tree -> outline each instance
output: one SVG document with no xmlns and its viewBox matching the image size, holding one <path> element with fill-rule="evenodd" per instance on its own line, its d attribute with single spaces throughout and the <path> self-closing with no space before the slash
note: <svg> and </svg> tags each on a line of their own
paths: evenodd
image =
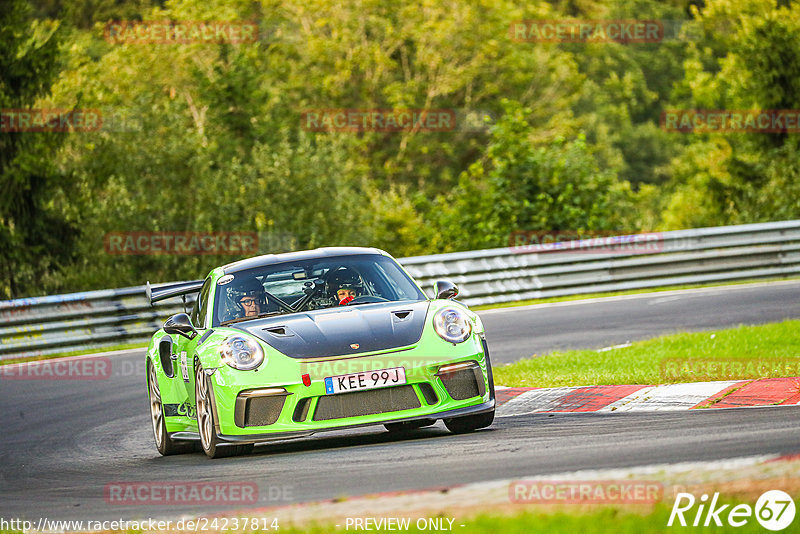
<svg viewBox="0 0 800 534">
<path fill-rule="evenodd" d="M 6 121 L 7 127 L 0 130 L 0 203 L 0 287 L 0 295 L 7 298 L 40 290 L 45 276 L 57 270 L 72 257 L 71 247 L 77 232 L 71 221 L 66 220 L 63 210 L 63 195 L 70 188 L 69 177 L 56 167 L 54 156 L 63 142 L 65 133 L 15 131 Z M 4 114 L 7 122 L 13 110 L 31 110 L 40 98 L 46 95 L 61 70 L 58 25 L 50 22 L 33 20 L 28 3 L 24 0 L 7 0 L 0 11 L 0 114 Z"/>
<path fill-rule="evenodd" d="M 781 5 L 769 0 L 718 0 L 694 11 L 702 39 L 690 46 L 683 80 L 676 89 L 682 107 L 698 109 L 756 110 L 797 110 L 800 106 L 800 7 L 795 3 Z M 797 177 L 800 173 L 800 142 L 795 135 L 784 133 L 722 133 L 690 134 L 691 144 L 671 165 L 676 172 L 670 187 L 672 193 L 663 216 L 665 230 L 697 225 L 715 225 L 749 223 L 800 217 Z M 700 200 L 702 209 L 696 209 Z"/>
<path fill-rule="evenodd" d="M 504 101 L 505 114 L 492 130 L 492 137 L 482 161 L 474 164 L 460 176 L 460 188 L 448 198 L 441 201 L 444 234 L 451 239 L 449 249 L 458 250 L 506 246 L 514 230 L 609 230 L 630 231 L 637 225 L 633 215 L 633 196 L 628 183 L 617 179 L 613 173 L 600 170 L 582 135 L 571 141 L 560 139 L 537 146 L 532 143 L 533 131 L 528 118 L 530 110 L 512 101 Z"/>
</svg>

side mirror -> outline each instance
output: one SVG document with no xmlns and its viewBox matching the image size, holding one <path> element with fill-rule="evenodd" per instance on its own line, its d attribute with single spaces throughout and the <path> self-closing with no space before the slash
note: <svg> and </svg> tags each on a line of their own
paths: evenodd
<svg viewBox="0 0 800 534">
<path fill-rule="evenodd" d="M 170 317 L 164 324 L 164 331 L 169 334 L 177 334 L 192 339 L 197 335 L 197 331 L 193 326 L 189 317 L 186 313 L 179 313 Z"/>
<path fill-rule="evenodd" d="M 448 281 L 444 281 L 440 280 L 435 282 L 434 287 L 434 293 L 437 299 L 451 299 L 457 296 L 459 291 L 456 285 Z"/>
</svg>

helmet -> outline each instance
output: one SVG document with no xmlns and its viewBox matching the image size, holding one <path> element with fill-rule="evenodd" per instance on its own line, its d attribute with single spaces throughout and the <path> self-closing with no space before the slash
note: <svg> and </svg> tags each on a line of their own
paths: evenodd
<svg viewBox="0 0 800 534">
<path fill-rule="evenodd" d="M 266 299 L 266 293 L 262 284 L 254 277 L 249 279 L 245 279 L 238 283 L 232 283 L 226 290 L 226 309 L 227 315 L 231 318 L 238 318 L 247 316 L 247 312 L 241 301 L 247 297 L 253 298 L 257 304 L 256 314 L 265 311 L 267 306 Z"/>
<path fill-rule="evenodd" d="M 332 272 L 329 278 L 329 285 L 332 297 L 336 298 L 337 303 L 341 300 L 337 294 L 340 289 L 349 289 L 354 291 L 356 297 L 363 295 L 365 293 L 363 280 L 354 270 L 345 267 Z"/>
</svg>

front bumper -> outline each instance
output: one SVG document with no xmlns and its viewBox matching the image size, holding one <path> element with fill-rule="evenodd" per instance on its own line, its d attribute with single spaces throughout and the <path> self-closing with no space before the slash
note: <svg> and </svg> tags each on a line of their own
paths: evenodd
<svg viewBox="0 0 800 534">
<path fill-rule="evenodd" d="M 487 412 L 494 409 L 494 390 L 485 342 L 476 335 L 473 340 L 455 346 L 447 345 L 446 356 L 429 357 L 430 348 L 417 347 L 367 356 L 301 362 L 285 359 L 274 362 L 273 371 L 278 364 L 284 367 L 273 375 L 285 378 L 265 381 L 261 377 L 271 375 L 268 368 L 259 373 L 243 373 L 227 368 L 219 368 L 212 376 L 212 394 L 216 412 L 217 434 L 222 441 L 233 443 L 249 443 L 305 437 L 318 432 L 424 419 L 440 419 Z M 406 374 L 406 384 L 385 388 L 326 395 L 324 377 L 403 366 Z M 443 368 L 454 368 L 463 377 L 474 376 L 474 386 L 454 388 L 452 378 L 439 372 Z M 243 397 L 256 398 L 257 402 L 243 401 Z M 308 386 L 303 383 L 302 375 L 307 375 Z M 177 440 L 185 438 L 173 435 Z"/>
<path fill-rule="evenodd" d="M 395 419 L 389 419 L 376 423 L 364 423 L 341 426 L 320 428 L 316 430 L 308 431 L 304 431 L 288 432 L 276 434 L 226 435 L 218 435 L 218 438 L 222 441 L 230 443 L 252 443 L 267 442 L 279 440 L 303 438 L 319 432 L 331 431 L 349 429 L 383 424 L 404 422 L 431 419 L 431 417 L 423 416 L 417 416 Z M 493 411 L 495 408 L 495 400 L 493 400 L 477 405 L 455 409 L 435 414 L 437 418 L 447 418 L 478 414 Z"/>
</svg>

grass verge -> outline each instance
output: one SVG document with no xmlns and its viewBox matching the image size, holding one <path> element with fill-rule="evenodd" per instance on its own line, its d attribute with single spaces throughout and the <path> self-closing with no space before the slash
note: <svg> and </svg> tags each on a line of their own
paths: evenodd
<svg viewBox="0 0 800 534">
<path fill-rule="evenodd" d="M 555 352 L 539 357 L 532 357 L 509 365 L 496 367 L 494 371 L 494 382 L 499 385 L 519 387 L 551 387 L 580 385 L 651 384 L 673 383 L 708 380 L 740 379 L 800 375 L 800 320 L 788 320 L 783 322 L 697 333 L 681 333 L 633 343 L 626 347 L 602 351 L 592 350 L 578 350 Z"/>
</svg>

